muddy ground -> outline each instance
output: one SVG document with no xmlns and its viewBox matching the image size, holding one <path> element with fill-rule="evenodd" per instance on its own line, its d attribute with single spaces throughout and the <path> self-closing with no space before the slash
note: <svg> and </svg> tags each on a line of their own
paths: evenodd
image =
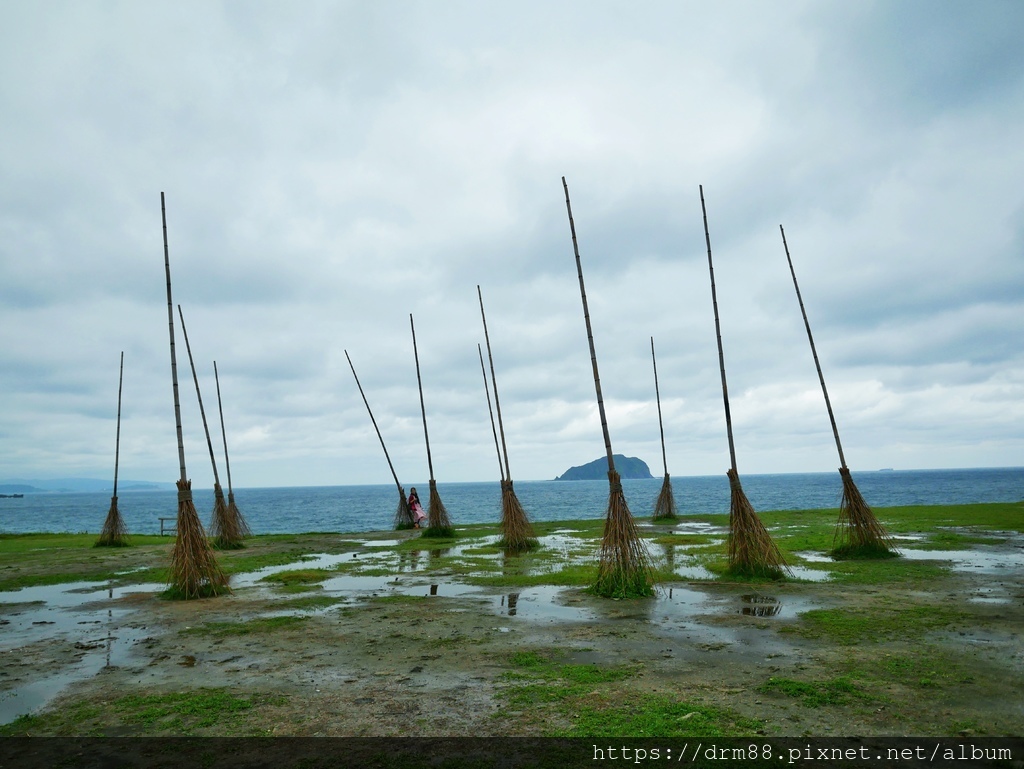
<svg viewBox="0 0 1024 769">
<path fill-rule="evenodd" d="M 401 550 L 410 533 L 360 536 L 316 535 L 251 542 L 244 554 L 328 554 L 324 559 L 235 575 L 230 596 L 178 602 L 160 597 L 161 585 L 131 585 L 130 575 L 109 584 L 67 584 L 0 593 L 0 721 L 4 734 L 155 735 L 403 735 L 430 736 L 652 734 L 823 735 L 1021 735 L 1024 722 L 1024 540 L 1017 534 L 972 548 L 983 561 L 920 560 L 921 571 L 891 582 L 793 581 L 752 585 L 678 578 L 661 584 L 657 598 L 620 602 L 591 596 L 578 587 L 472 585 L 450 552 Z M 129 570 L 165 556 L 169 543 L 106 553 Z M 311 567 L 342 569 L 328 579 L 265 581 L 272 573 Z"/>
</svg>

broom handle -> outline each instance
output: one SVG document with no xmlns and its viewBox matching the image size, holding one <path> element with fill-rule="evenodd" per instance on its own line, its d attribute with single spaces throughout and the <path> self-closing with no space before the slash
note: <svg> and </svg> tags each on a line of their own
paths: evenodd
<svg viewBox="0 0 1024 769">
<path fill-rule="evenodd" d="M 206 438 L 208 446 L 215 482 L 215 488 L 220 487 L 218 474 L 212 442 L 204 409 L 194 361 L 191 352 L 181 306 L 178 304 L 179 316 L 181 322 L 183 335 L 186 343 L 186 347 L 192 372 Z"/>
<path fill-rule="evenodd" d="M 504 458 L 504 476 L 505 480 L 511 481 L 511 476 L 506 443 L 498 393 L 492 355 L 481 292 L 479 284 L 477 287 L 486 344 L 488 348 L 488 358 L 490 363 L 491 375 L 491 381 L 494 391 L 495 398 L 494 402 L 498 420 L 498 425 L 501 437 L 501 445 Z"/>
<path fill-rule="evenodd" d="M 786 255 L 804 322 L 817 372 L 822 389 L 842 468 L 847 468 L 833 411 L 827 391 L 825 382 L 816 350 L 811 330 L 798 284 L 783 228 L 780 223 L 780 230 Z"/>
<path fill-rule="evenodd" d="M 161 191 L 161 208 L 163 228 L 163 240 L 165 261 L 166 287 L 168 306 L 171 370 L 178 449 L 180 472 L 180 479 L 183 484 L 187 483 L 179 394 L 175 348 L 170 270 L 165 203 L 164 193 Z"/>
<path fill-rule="evenodd" d="M 428 463 L 429 478 L 431 482 L 434 482 L 434 476 L 432 466 L 432 462 L 425 410 L 425 404 L 423 394 L 415 333 L 412 314 L 410 314 L 410 321 L 416 366 L 417 378 L 425 440 Z"/>
<path fill-rule="evenodd" d="M 119 445 L 121 412 L 122 391 L 123 377 L 123 350 L 120 355 L 120 365 L 119 382 L 118 399 L 117 422 L 115 452 L 115 468 L 113 486 L 113 495 L 116 499 L 117 493 L 119 455 Z"/>
<path fill-rule="evenodd" d="M 654 340 L 653 335 L 651 339 L 652 361 L 654 369 L 654 375 L 656 391 L 656 398 L 659 420 L 659 426 L 661 441 L 661 445 L 663 457 L 664 471 L 666 476 L 668 475 L 667 462 L 662 417 L 662 413 L 660 403 L 660 396 L 656 363 Z"/>
<path fill-rule="evenodd" d="M 215 373 L 215 379 L 221 428 L 222 428 L 222 437 L 225 453 L 226 470 L 229 490 L 230 495 L 232 492 L 232 485 L 228 452 L 228 448 L 222 406 L 221 394 L 219 386 L 219 378 L 216 361 L 214 361 L 213 365 Z"/>
<path fill-rule="evenodd" d="M 502 458 L 499 445 L 497 429 L 495 425 L 494 415 L 491 403 L 486 370 L 483 359 L 481 346 L 478 343 L 478 351 L 484 383 L 488 407 L 492 428 L 499 468 L 499 475 L 503 480 L 507 480 L 504 469 L 502 465 Z"/>
<path fill-rule="evenodd" d="M 571 209 L 568 187 L 564 175 L 562 180 L 571 232 L 587 332 L 592 364 L 595 386 L 609 469 L 609 473 L 615 472 L 612 450 L 601 388 L 597 361 L 588 306 L 585 291 L 584 280 L 577 240 Z"/>
<path fill-rule="evenodd" d="M 404 498 L 404 490 L 400 483 L 396 472 L 391 461 L 381 434 L 362 388 L 355 370 L 346 349 L 345 354 L 348 361 L 360 393 L 363 399 L 380 442 L 390 469 L 401 496 Z"/>
<path fill-rule="evenodd" d="M 723 349 L 712 259 L 712 254 L 703 189 L 700 184 L 700 194 L 709 266 L 718 350 L 719 354 L 721 378 L 731 464 L 733 472 L 738 474 L 736 459 L 729 402 Z"/>
</svg>

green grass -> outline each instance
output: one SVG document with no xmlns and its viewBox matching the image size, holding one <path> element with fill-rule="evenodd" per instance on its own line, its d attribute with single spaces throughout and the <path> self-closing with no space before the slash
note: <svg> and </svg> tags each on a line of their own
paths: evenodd
<svg viewBox="0 0 1024 769">
<path fill-rule="evenodd" d="M 572 719 L 572 727 L 556 730 L 552 736 L 577 737 L 716 737 L 754 735 L 762 726 L 757 720 L 743 717 L 730 710 L 680 701 L 666 696 L 643 694 L 604 704 L 579 704 L 575 712 L 569 714 Z"/>
<path fill-rule="evenodd" d="M 914 605 L 899 608 L 882 606 L 869 608 L 816 609 L 801 614 L 799 623 L 781 627 L 779 632 L 792 633 L 807 638 L 826 639 L 842 645 L 848 645 L 894 639 L 910 640 L 919 638 L 931 630 L 953 628 L 969 619 L 969 614 L 944 606 Z"/>
<path fill-rule="evenodd" d="M 252 712 L 264 707 L 284 705 L 288 700 L 286 696 L 257 694 L 250 697 L 239 697 L 224 688 L 201 688 L 196 690 L 161 694 L 127 695 L 102 704 L 76 703 L 35 716 L 23 716 L 11 723 L 0 727 L 0 736 L 55 735 L 102 736 L 108 725 L 137 727 L 137 734 L 154 735 L 191 735 L 208 730 L 219 735 L 252 733 L 244 726 Z"/>
<path fill-rule="evenodd" d="M 333 576 L 330 570 L 322 569 L 298 569 L 294 570 L 282 571 L 262 577 L 260 581 L 265 582 L 269 582 L 281 585 L 308 585 L 322 582 Z"/>
<path fill-rule="evenodd" d="M 758 691 L 768 694 L 776 693 L 800 700 L 803 705 L 813 708 L 829 705 L 843 705 L 855 700 L 866 700 L 871 698 L 847 677 L 839 677 L 823 681 L 801 681 L 785 678 L 770 677 L 765 683 L 758 687 Z"/>
</svg>

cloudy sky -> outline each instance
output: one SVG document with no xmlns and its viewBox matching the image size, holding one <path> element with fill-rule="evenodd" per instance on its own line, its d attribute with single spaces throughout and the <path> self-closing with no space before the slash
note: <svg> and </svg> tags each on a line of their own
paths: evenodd
<svg viewBox="0 0 1024 769">
<path fill-rule="evenodd" d="M 834 471 L 839 463 L 778 228 L 784 226 L 850 467 L 860 470 L 1024 465 L 1024 47 L 1024 5 L 1018 2 L 594 2 L 41 2 L 6 1 L 0 13 L 0 479 L 113 475 L 119 353 L 125 357 L 120 478 L 172 481 L 178 477 L 160 207 L 165 192 L 174 303 L 181 303 L 217 448 L 220 444 L 212 361 L 217 360 L 235 487 L 388 483 L 392 478 L 344 355 L 348 350 L 403 483 L 428 478 L 409 318 L 414 318 L 435 474 L 439 482 L 496 480 L 498 471 L 477 348 L 483 337 L 476 287 L 483 292 L 514 479 L 547 479 L 604 453 L 561 176 L 569 182 L 613 447 L 662 471 L 650 343 L 655 338 L 670 473 L 675 476 L 725 473 L 729 460 L 699 188 L 706 199 L 740 473 Z M 180 328 L 175 318 L 187 465 L 196 487 L 212 483 L 212 472 Z"/>
</svg>

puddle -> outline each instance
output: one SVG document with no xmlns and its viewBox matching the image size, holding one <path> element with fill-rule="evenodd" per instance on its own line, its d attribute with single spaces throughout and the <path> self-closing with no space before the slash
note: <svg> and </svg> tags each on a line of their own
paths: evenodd
<svg viewBox="0 0 1024 769">
<path fill-rule="evenodd" d="M 167 586 L 160 584 L 108 587 L 105 583 L 79 582 L 59 585 L 35 586 L 0 594 L 5 616 L 3 635 L 0 639 L 0 653 L 10 653 L 16 649 L 43 643 L 54 643 L 59 646 L 58 653 L 72 649 L 79 659 L 55 673 L 43 678 L 16 684 L 0 694 L 0 725 L 40 709 L 70 684 L 93 677 L 106 668 L 124 665 L 130 659 L 132 647 L 147 635 L 146 627 L 129 627 L 124 621 L 135 609 L 118 605 L 119 600 L 131 594 L 160 592 Z"/>
<path fill-rule="evenodd" d="M 524 617 L 532 621 L 586 621 L 595 619 L 597 615 L 591 608 L 582 605 L 582 599 L 564 599 L 565 594 L 571 593 L 571 589 L 554 586 L 533 586 L 516 592 L 512 592 L 496 597 L 495 608 L 500 614 L 511 617 L 517 616 Z"/>
<path fill-rule="evenodd" d="M 805 561 L 815 563 L 835 563 L 834 559 L 830 556 L 826 554 L 816 552 L 805 551 L 793 553 Z"/>
<path fill-rule="evenodd" d="M 901 550 L 903 557 L 912 560 L 933 560 L 950 561 L 954 571 L 974 571 L 982 573 L 997 573 L 1018 570 L 1022 569 L 1022 559 L 1020 553 L 1008 552 L 1002 550 L 996 551 L 980 548 L 969 550 L 916 550 L 905 548 Z"/>
<path fill-rule="evenodd" d="M 742 605 L 740 611 L 744 615 L 762 617 L 773 617 L 779 615 L 782 609 L 782 604 L 778 599 L 774 597 L 755 594 L 749 594 L 740 596 L 740 601 Z"/>
</svg>

